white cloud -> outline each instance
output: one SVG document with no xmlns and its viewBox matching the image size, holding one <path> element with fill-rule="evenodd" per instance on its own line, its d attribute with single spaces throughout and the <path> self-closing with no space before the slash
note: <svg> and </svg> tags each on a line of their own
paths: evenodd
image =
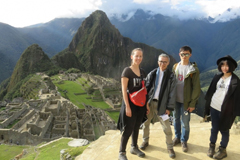
<svg viewBox="0 0 240 160">
<path fill-rule="evenodd" d="M 235 8 L 240 6 L 240 1 L 238 0 L 197 0 L 196 3 L 197 4 L 198 4 L 203 7 L 203 9 L 209 16 L 213 17 L 218 16 L 218 15 L 223 13 L 224 12 L 229 8 Z"/>
<path fill-rule="evenodd" d="M 155 1 L 157 0 L 133 0 L 133 2 L 141 4 L 147 4 Z"/>
<path fill-rule="evenodd" d="M 21 27 L 23 26 L 30 25 L 38 23 L 47 22 L 57 17 L 79 17 L 87 16 L 93 11 L 97 9 L 102 5 L 102 1 L 100 0 L 20 0 L 3 0 L 2 2 L 1 0 L 0 11 L 0 22 L 4 22 L 17 27 Z"/>
<path fill-rule="evenodd" d="M 232 8 L 229 12 L 228 10 L 224 12 L 220 15 L 215 17 L 215 18 L 214 22 L 218 21 L 222 22 L 229 21 L 229 20 L 234 19 L 240 17 L 240 9 L 239 7 L 237 8 Z"/>
<path fill-rule="evenodd" d="M 142 9 L 146 11 L 151 11 L 154 13 L 158 13 L 169 16 L 177 16 L 181 19 L 196 18 L 206 17 L 210 16 L 219 20 L 228 20 L 239 15 L 240 15 L 240 0 L 20 0 L 1 0 L 0 11 L 0 21 L 11 25 L 17 27 L 21 27 L 34 24 L 47 22 L 55 18 L 62 17 L 76 17 L 80 18 L 89 16 L 92 12 L 98 9 L 102 10 L 109 16 L 116 14 L 120 17 L 121 14 L 128 14 L 128 19 L 132 16 L 137 9 Z M 226 12 L 227 8 L 232 8 L 231 12 Z"/>
<path fill-rule="evenodd" d="M 107 15 L 110 16 L 114 14 L 117 14 L 120 18 L 122 13 L 123 14 L 130 13 L 130 15 L 128 15 L 128 19 L 136 10 L 136 9 L 140 8 L 146 11 L 151 11 L 154 13 L 158 13 L 169 16 L 179 16 L 180 19 L 187 19 L 192 17 L 199 18 L 207 15 L 201 10 L 200 5 L 196 5 L 195 1 L 191 0 L 135 0 L 131 1 L 127 0 L 122 0 L 115 6 L 115 2 L 113 2 L 109 0 L 109 2 L 107 3 L 103 3 L 103 4 L 100 8 L 106 11 Z"/>
<path fill-rule="evenodd" d="M 237 18 L 239 15 L 240 17 L 240 1 L 238 0 L 211 0 L 213 1 L 207 0 L 197 0 L 196 4 L 198 4 L 201 6 L 202 6 L 204 12 L 209 16 L 216 19 L 214 20 L 217 21 L 228 21 L 232 19 Z M 228 11 L 228 9 L 231 9 L 231 11 Z"/>
</svg>

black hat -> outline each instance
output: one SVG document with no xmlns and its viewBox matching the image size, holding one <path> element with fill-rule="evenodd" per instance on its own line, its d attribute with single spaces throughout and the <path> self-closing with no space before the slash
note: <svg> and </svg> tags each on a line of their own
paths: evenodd
<svg viewBox="0 0 240 160">
<path fill-rule="evenodd" d="M 226 55 L 226 56 L 221 58 L 217 60 L 217 65 L 223 60 L 228 60 L 231 61 L 234 65 L 236 69 L 238 65 L 237 63 L 230 55 Z"/>
</svg>

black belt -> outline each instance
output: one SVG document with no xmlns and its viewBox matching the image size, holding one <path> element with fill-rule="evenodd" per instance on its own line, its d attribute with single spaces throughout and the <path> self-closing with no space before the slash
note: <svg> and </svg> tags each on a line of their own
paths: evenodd
<svg viewBox="0 0 240 160">
<path fill-rule="evenodd" d="M 157 99 L 153 99 L 153 101 L 157 102 L 158 100 Z"/>
</svg>

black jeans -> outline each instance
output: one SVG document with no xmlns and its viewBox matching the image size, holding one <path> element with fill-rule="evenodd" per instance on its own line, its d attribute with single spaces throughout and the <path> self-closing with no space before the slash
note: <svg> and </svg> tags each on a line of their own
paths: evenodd
<svg viewBox="0 0 240 160">
<path fill-rule="evenodd" d="M 121 152 L 126 152 L 126 146 L 129 138 L 132 134 L 132 143 L 131 145 L 136 147 L 137 145 L 138 136 L 139 132 L 140 124 L 141 126 L 143 119 L 145 113 L 146 115 L 146 107 L 140 107 L 133 105 L 131 106 L 132 116 L 132 117 L 125 116 L 125 130 L 124 130 L 121 138 L 120 151 Z"/>
<path fill-rule="evenodd" d="M 216 143 L 217 139 L 218 132 L 220 131 L 221 135 L 222 133 L 222 138 L 220 144 L 222 147 L 226 148 L 228 144 L 229 140 L 229 130 L 219 130 L 219 126 L 220 114 L 221 112 L 211 107 L 210 109 L 211 115 L 212 126 L 211 131 L 210 142 L 214 144 Z"/>
</svg>

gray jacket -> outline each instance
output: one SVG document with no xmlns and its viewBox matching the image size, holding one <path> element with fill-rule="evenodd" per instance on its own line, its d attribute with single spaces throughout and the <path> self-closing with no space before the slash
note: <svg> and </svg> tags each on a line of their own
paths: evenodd
<svg viewBox="0 0 240 160">
<path fill-rule="evenodd" d="M 172 111 L 175 109 L 176 97 L 176 79 L 174 74 L 168 69 L 164 72 L 164 76 L 162 80 L 161 89 L 159 94 L 158 103 L 158 115 L 162 115 L 165 114 L 166 110 L 168 110 Z M 146 80 L 146 86 L 148 93 L 147 97 L 147 101 L 150 105 L 150 103 L 153 99 L 154 95 L 156 89 L 155 84 L 159 68 L 156 68 L 147 75 Z"/>
</svg>

